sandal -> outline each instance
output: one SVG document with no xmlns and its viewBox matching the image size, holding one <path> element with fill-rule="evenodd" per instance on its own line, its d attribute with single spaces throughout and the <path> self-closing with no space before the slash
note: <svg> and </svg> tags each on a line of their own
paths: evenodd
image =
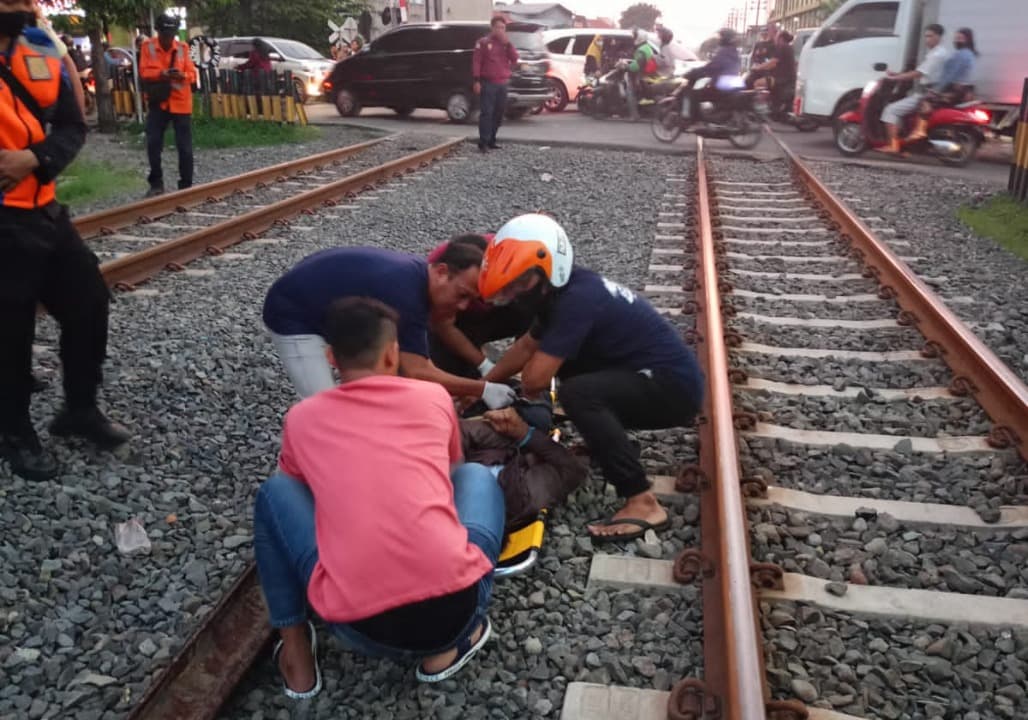
<svg viewBox="0 0 1028 720">
<path fill-rule="evenodd" d="M 589 526 L 608 526 L 625 524 L 640 527 L 638 531 L 620 534 L 606 535 L 597 535 L 587 531 L 588 535 L 593 543 L 625 542 L 643 538 L 648 530 L 660 532 L 669 528 L 670 522 L 669 518 L 659 523 L 651 523 L 637 518 L 610 518 L 608 519 L 599 519 L 586 524 Z"/>
<path fill-rule="evenodd" d="M 491 624 L 486 617 L 481 637 L 474 645 L 470 645 L 470 638 L 462 638 L 457 645 L 457 658 L 451 665 L 437 673 L 431 674 L 424 672 L 421 665 L 417 666 L 415 674 L 418 681 L 426 683 L 436 683 L 450 678 L 469 662 L 472 658 L 485 644 L 491 636 Z"/>
<path fill-rule="evenodd" d="M 314 659 L 315 675 L 315 683 L 313 687 L 307 691 L 303 692 L 298 692 L 290 689 L 286 683 L 284 677 L 282 684 L 284 694 L 289 698 L 295 700 L 305 700 L 310 699 L 316 696 L 321 692 L 323 685 L 322 676 L 317 654 L 317 639 L 315 629 L 312 623 L 309 620 L 307 624 L 311 638 L 311 653 Z M 283 641 L 279 640 L 274 647 L 272 660 L 277 670 L 278 667 L 278 658 L 283 646 Z"/>
</svg>

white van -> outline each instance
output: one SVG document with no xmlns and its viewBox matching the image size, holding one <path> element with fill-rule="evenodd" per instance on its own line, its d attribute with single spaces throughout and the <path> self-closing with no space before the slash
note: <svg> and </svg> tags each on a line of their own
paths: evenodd
<svg viewBox="0 0 1028 720">
<path fill-rule="evenodd" d="M 579 89 L 584 83 L 584 73 L 586 58 L 586 53 L 596 36 L 619 38 L 630 47 L 632 33 L 626 30 L 574 28 L 543 31 L 543 38 L 550 56 L 550 68 L 547 74 L 548 81 L 551 86 L 551 99 L 546 106 L 552 113 L 561 111 L 571 102 L 576 102 Z"/>
<path fill-rule="evenodd" d="M 823 120 L 832 119 L 857 106 L 863 88 L 888 70 L 899 71 L 915 67 L 924 52 L 921 43 L 924 26 L 938 22 L 946 29 L 943 42 L 951 46 L 953 33 L 962 26 L 973 30 L 980 54 L 976 66 L 975 96 L 992 112 L 992 129 L 1012 134 L 1015 128 L 1023 81 L 1028 72 L 1028 43 L 1026 39 L 1025 0 L 850 0 L 831 15 L 806 44 L 798 62 L 797 112 Z"/>
</svg>

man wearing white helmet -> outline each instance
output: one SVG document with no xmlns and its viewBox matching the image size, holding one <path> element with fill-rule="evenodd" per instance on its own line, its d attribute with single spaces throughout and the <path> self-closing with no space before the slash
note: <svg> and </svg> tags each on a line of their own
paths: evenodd
<svg viewBox="0 0 1028 720">
<path fill-rule="evenodd" d="M 613 485 L 626 504 L 609 519 L 591 523 L 588 531 L 595 542 L 640 538 L 648 529 L 661 530 L 668 526 L 668 515 L 650 489 L 637 449 L 627 437 L 626 429 L 658 429 L 689 425 L 702 404 L 703 378 L 696 360 L 674 327 L 641 296 L 585 268 L 574 265 L 572 246 L 563 228 L 549 216 L 533 214 L 516 217 L 498 231 L 486 252 L 479 280 L 479 293 L 488 303 L 505 304 L 527 293 L 543 293 L 542 308 L 531 331 L 518 339 L 485 379 L 496 382 L 521 372 L 524 395 L 531 398 L 546 390 L 555 376 L 560 378 L 559 400 L 582 435 L 605 480 Z"/>
</svg>

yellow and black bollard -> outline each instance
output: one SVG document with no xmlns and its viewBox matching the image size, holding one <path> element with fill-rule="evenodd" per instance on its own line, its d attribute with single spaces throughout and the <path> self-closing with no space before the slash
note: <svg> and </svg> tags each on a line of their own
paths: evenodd
<svg viewBox="0 0 1028 720">
<path fill-rule="evenodd" d="M 1023 202 L 1028 202 L 1028 77 L 1024 82 L 1023 90 L 1014 145 L 1014 150 L 1008 186 L 1008 190 L 1014 198 Z"/>
</svg>

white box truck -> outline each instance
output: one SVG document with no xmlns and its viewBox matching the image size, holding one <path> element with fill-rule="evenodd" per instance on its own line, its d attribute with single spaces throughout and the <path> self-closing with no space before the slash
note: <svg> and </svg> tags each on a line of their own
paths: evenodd
<svg viewBox="0 0 1028 720">
<path fill-rule="evenodd" d="M 1015 132 L 1024 79 L 1028 76 L 1028 0 L 849 0 L 834 12 L 808 41 L 799 61 L 796 96 L 797 112 L 825 121 L 857 106 L 863 87 L 889 70 L 899 71 L 913 68 L 924 55 L 922 40 L 924 26 L 938 22 L 946 29 L 943 42 L 951 48 L 953 34 L 960 26 L 973 29 L 979 56 L 976 64 L 974 96 L 992 113 L 992 130 L 1011 135 Z"/>
</svg>

